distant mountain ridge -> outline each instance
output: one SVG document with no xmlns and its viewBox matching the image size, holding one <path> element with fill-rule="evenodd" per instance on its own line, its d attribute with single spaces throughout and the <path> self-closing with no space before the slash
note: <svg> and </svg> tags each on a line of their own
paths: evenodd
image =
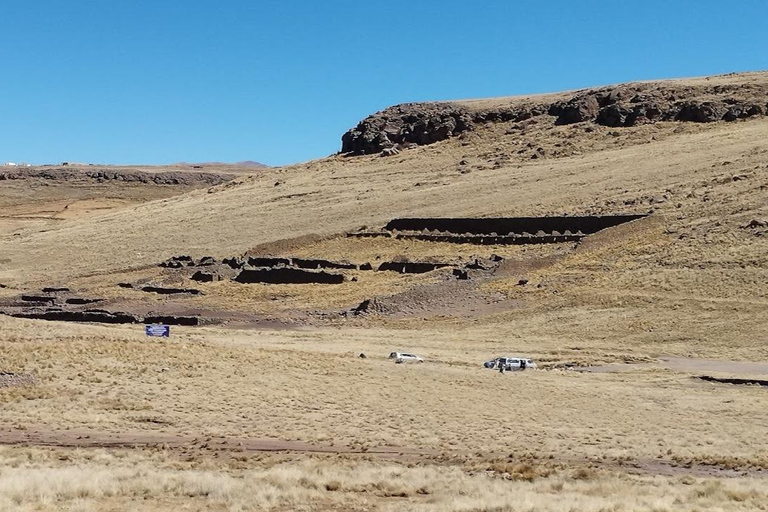
<svg viewBox="0 0 768 512">
<path fill-rule="evenodd" d="M 206 166 L 223 165 L 234 166 L 247 167 L 266 168 L 271 166 L 259 162 L 250 160 L 234 162 L 221 162 L 217 161 L 205 162 L 179 162 L 173 165 L 191 165 Z"/>
</svg>

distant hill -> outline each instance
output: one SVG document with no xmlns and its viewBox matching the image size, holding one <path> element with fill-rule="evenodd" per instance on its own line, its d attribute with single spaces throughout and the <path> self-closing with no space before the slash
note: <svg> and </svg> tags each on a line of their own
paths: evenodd
<svg viewBox="0 0 768 512">
<path fill-rule="evenodd" d="M 205 162 L 179 162 L 173 165 L 198 166 L 231 166 L 244 167 L 265 168 L 269 167 L 268 165 L 258 162 L 250 160 L 234 162 L 221 162 L 217 161 Z"/>
</svg>

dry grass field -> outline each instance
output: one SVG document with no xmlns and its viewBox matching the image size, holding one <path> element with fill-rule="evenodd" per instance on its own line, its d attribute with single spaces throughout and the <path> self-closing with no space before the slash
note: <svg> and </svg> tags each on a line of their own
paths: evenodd
<svg viewBox="0 0 768 512">
<path fill-rule="evenodd" d="M 615 129 L 587 122 L 558 126 L 548 115 L 539 120 L 513 129 L 513 123 L 488 123 L 464 135 L 388 156 L 336 156 L 284 168 L 251 170 L 217 186 L 122 185 L 90 182 L 32 186 L 32 181 L 0 181 L 0 205 L 4 212 L 0 240 L 0 301 L 51 286 L 69 286 L 78 296 L 103 298 L 98 307 L 121 311 L 201 313 L 223 320 L 198 327 L 173 326 L 170 339 L 145 337 L 142 324 L 104 325 L 0 317 L 0 433 L 0 510 L 39 511 L 301 510 L 548 511 L 685 511 L 768 510 L 768 387 L 704 382 L 699 376 L 768 380 L 768 241 L 768 121 L 764 116 L 728 123 L 661 122 Z M 601 215 L 647 213 L 645 218 L 598 232 L 577 243 L 503 246 L 344 236 L 364 226 L 373 230 L 398 217 Z M 242 284 L 226 280 L 203 283 L 156 265 L 172 255 L 228 257 L 251 254 L 377 263 L 395 260 L 465 263 L 494 256 L 504 258 L 496 271 L 456 282 L 448 268 L 421 274 L 349 270 L 342 284 Z M 500 355 L 526 355 L 540 364 L 538 370 L 503 374 L 482 368 L 482 362 Z M 765 84 L 768 73 L 680 80 L 680 88 Z M 197 288 L 202 294 L 169 297 L 116 286 L 122 282 Z M 480 109 L 568 97 L 559 96 L 463 101 L 465 108 Z M 386 356 L 396 350 L 423 355 L 424 364 L 396 364 Z M 369 298 L 387 306 L 369 314 L 350 314 L 350 309 Z"/>
</svg>

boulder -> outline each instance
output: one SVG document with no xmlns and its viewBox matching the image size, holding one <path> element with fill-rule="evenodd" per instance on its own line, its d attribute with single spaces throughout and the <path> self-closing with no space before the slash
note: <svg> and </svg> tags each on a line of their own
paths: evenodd
<svg viewBox="0 0 768 512">
<path fill-rule="evenodd" d="M 211 266 L 216 264 L 216 260 L 213 257 L 209 256 L 203 256 L 197 264 L 197 266 Z"/>
<path fill-rule="evenodd" d="M 601 109 L 598 114 L 596 120 L 597 124 L 612 127 L 622 127 L 628 125 L 628 120 L 632 118 L 633 110 L 616 104 L 612 104 Z"/>
<path fill-rule="evenodd" d="M 196 271 L 191 277 L 192 280 L 200 282 L 210 282 L 217 281 L 221 280 L 220 276 L 214 272 L 200 271 Z"/>
<path fill-rule="evenodd" d="M 728 109 L 725 105 L 719 102 L 700 102 L 690 101 L 679 104 L 680 109 L 675 118 L 676 120 L 681 121 L 704 123 L 715 122 L 723 119 Z"/>
<path fill-rule="evenodd" d="M 244 263 L 244 261 L 240 258 L 233 257 L 231 258 L 226 258 L 222 260 L 222 264 L 228 266 L 233 269 L 239 269 L 243 267 Z"/>
<path fill-rule="evenodd" d="M 768 227 L 768 220 L 762 219 L 752 219 L 751 221 L 741 227 L 744 229 L 757 228 L 761 228 Z"/>
<path fill-rule="evenodd" d="M 549 114 L 558 116 L 554 124 L 561 125 L 566 125 L 595 119 L 598 113 L 600 107 L 595 95 L 585 95 L 583 96 L 577 96 L 566 102 L 559 102 L 554 104 L 550 107 Z"/>
</svg>

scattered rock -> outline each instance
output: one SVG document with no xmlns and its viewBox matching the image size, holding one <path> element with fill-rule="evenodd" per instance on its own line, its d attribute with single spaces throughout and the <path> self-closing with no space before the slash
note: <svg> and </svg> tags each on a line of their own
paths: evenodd
<svg viewBox="0 0 768 512">
<path fill-rule="evenodd" d="M 200 271 L 196 271 L 191 277 L 192 280 L 200 282 L 209 282 L 218 281 L 222 278 L 217 274 L 212 272 Z"/>
<path fill-rule="evenodd" d="M 239 269 L 243 267 L 245 263 L 241 258 L 233 257 L 231 258 L 226 258 L 222 260 L 222 264 L 226 265 L 233 269 Z"/>
<path fill-rule="evenodd" d="M 29 386 L 34 385 L 37 381 L 34 375 L 23 373 L 0 372 L 0 388 L 24 386 Z"/>
<path fill-rule="evenodd" d="M 468 273 L 466 270 L 458 269 L 453 269 L 453 275 L 459 280 L 468 280 L 469 278 Z"/>
<path fill-rule="evenodd" d="M 768 220 L 762 219 L 752 219 L 751 221 L 741 227 L 744 229 L 755 228 L 761 228 L 768 227 Z"/>
<path fill-rule="evenodd" d="M 395 146 L 392 147 L 384 148 L 380 154 L 383 157 L 392 156 L 396 155 L 400 153 L 400 150 Z"/>
<path fill-rule="evenodd" d="M 165 268 L 180 268 L 184 266 L 191 265 L 193 264 L 193 260 L 191 256 L 187 255 L 177 255 L 179 256 L 174 256 L 169 259 L 165 261 L 160 263 L 159 266 Z"/>
<path fill-rule="evenodd" d="M 354 314 L 361 314 L 369 311 L 370 308 L 372 303 L 371 299 L 365 299 L 357 306 L 351 310 Z"/>
<path fill-rule="evenodd" d="M 42 292 L 45 293 L 56 293 L 69 292 L 70 290 L 69 288 L 65 287 L 44 287 L 46 288 L 42 288 Z"/>
</svg>

